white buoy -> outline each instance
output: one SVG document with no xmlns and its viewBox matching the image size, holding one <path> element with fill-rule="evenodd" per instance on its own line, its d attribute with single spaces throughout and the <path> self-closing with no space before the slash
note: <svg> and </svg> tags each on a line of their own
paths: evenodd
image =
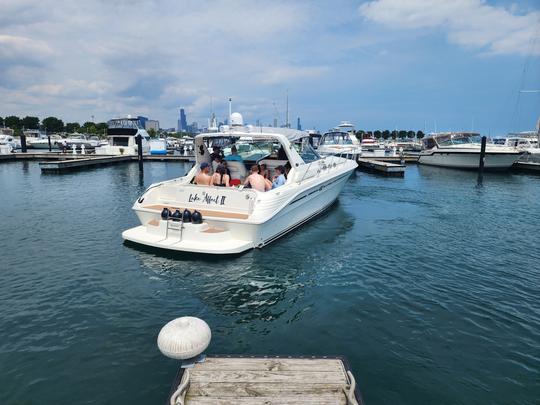
<svg viewBox="0 0 540 405">
<path fill-rule="evenodd" d="M 184 360 L 193 358 L 201 354 L 209 345 L 211 338 L 211 330 L 206 322 L 196 317 L 181 317 L 168 322 L 161 330 L 157 339 L 158 348 L 165 356 L 179 360 Z"/>
</svg>

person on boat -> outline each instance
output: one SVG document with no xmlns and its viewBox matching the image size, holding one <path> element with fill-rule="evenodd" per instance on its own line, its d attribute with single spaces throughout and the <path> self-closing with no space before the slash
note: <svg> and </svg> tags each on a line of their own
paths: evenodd
<svg viewBox="0 0 540 405">
<path fill-rule="evenodd" d="M 272 181 L 268 178 L 270 177 L 268 169 L 266 164 L 260 164 L 259 167 L 259 174 L 261 174 L 265 180 L 265 182 L 270 190 L 272 187 Z"/>
<path fill-rule="evenodd" d="M 274 177 L 271 188 L 274 189 L 278 187 L 282 186 L 286 183 L 286 179 L 284 174 L 285 170 L 283 166 L 277 166 L 275 170 L 276 174 Z"/>
<path fill-rule="evenodd" d="M 212 185 L 216 186 L 225 187 L 229 187 L 230 176 L 227 174 L 226 169 L 221 163 L 220 165 L 218 165 L 215 172 L 212 177 Z"/>
<path fill-rule="evenodd" d="M 200 170 L 199 174 L 195 177 L 195 184 L 200 185 L 211 185 L 212 179 L 212 178 L 209 174 L 210 170 L 210 166 L 207 162 L 203 162 L 200 166 Z"/>
<path fill-rule="evenodd" d="M 244 187 L 250 187 L 258 191 L 264 192 L 270 189 L 265 181 L 264 177 L 259 174 L 259 168 L 256 164 L 251 167 L 251 173 L 246 179 L 244 183 Z"/>
<path fill-rule="evenodd" d="M 241 156 L 238 153 L 237 149 L 235 145 L 233 145 L 231 149 L 231 154 L 225 157 L 225 160 L 230 161 L 236 161 L 243 162 L 243 160 Z"/>
<path fill-rule="evenodd" d="M 215 146 L 211 155 L 210 155 L 212 163 L 212 168 L 214 173 L 216 172 L 218 164 L 219 165 L 220 164 L 223 157 L 223 154 L 219 146 Z"/>
</svg>

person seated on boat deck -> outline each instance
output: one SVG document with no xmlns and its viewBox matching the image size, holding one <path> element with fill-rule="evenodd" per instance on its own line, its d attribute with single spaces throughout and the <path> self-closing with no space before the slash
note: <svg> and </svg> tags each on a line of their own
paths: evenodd
<svg viewBox="0 0 540 405">
<path fill-rule="evenodd" d="M 235 145 L 233 145 L 231 149 L 231 154 L 225 157 L 225 160 L 230 161 L 236 161 L 243 162 L 243 160 L 241 156 L 238 153 L 237 149 Z"/>
<path fill-rule="evenodd" d="M 200 170 L 199 174 L 195 177 L 195 184 L 200 185 L 211 185 L 212 179 L 210 175 L 209 174 L 210 170 L 210 166 L 207 162 L 203 162 L 200 166 Z"/>
<path fill-rule="evenodd" d="M 213 149 L 213 151 L 210 156 L 211 158 L 213 172 L 215 173 L 218 165 L 220 164 L 223 157 L 223 152 L 222 152 L 220 147 L 216 145 Z"/>
<path fill-rule="evenodd" d="M 213 174 L 212 179 L 212 185 L 216 186 L 225 187 L 229 187 L 230 176 L 227 174 L 226 169 L 221 163 L 217 168 L 215 173 Z"/>
<path fill-rule="evenodd" d="M 251 188 L 262 192 L 266 191 L 270 189 L 265 181 L 264 177 L 258 174 L 259 168 L 256 164 L 251 167 L 251 173 L 246 179 L 244 183 L 244 187 L 251 187 Z"/>
<path fill-rule="evenodd" d="M 266 164 L 260 164 L 259 167 L 259 174 L 261 174 L 265 180 L 265 182 L 269 188 L 272 188 L 272 182 L 269 178 L 270 176 L 269 171 Z"/>
<path fill-rule="evenodd" d="M 231 179 L 231 172 L 227 164 L 227 162 L 224 158 L 220 159 L 220 164 L 225 168 L 227 176 L 228 175 Z"/>
<path fill-rule="evenodd" d="M 286 183 L 285 174 L 284 176 L 285 170 L 283 166 L 277 166 L 275 170 L 276 176 L 275 174 L 271 189 L 274 189 L 278 187 L 282 186 Z"/>
</svg>

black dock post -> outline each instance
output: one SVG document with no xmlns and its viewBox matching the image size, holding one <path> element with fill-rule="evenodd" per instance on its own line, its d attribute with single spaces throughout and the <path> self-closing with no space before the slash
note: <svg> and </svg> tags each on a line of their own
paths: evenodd
<svg viewBox="0 0 540 405">
<path fill-rule="evenodd" d="M 50 153 L 52 150 L 51 144 L 51 140 L 50 135 L 47 135 L 48 141 L 48 147 Z"/>
<path fill-rule="evenodd" d="M 20 135 L 21 147 L 21 151 L 24 153 L 28 152 L 27 151 L 26 138 L 27 137 L 23 134 Z"/>
<path fill-rule="evenodd" d="M 136 136 L 136 140 L 138 153 L 138 157 L 139 171 L 142 172 L 143 172 L 143 158 L 142 151 L 143 153 L 142 146 L 142 137 L 140 134 Z"/>
<path fill-rule="evenodd" d="M 483 180 L 483 176 L 485 159 L 486 141 L 487 141 L 486 136 L 482 136 L 481 141 L 481 147 L 479 163 L 478 178 L 478 184 L 481 185 Z"/>
</svg>

